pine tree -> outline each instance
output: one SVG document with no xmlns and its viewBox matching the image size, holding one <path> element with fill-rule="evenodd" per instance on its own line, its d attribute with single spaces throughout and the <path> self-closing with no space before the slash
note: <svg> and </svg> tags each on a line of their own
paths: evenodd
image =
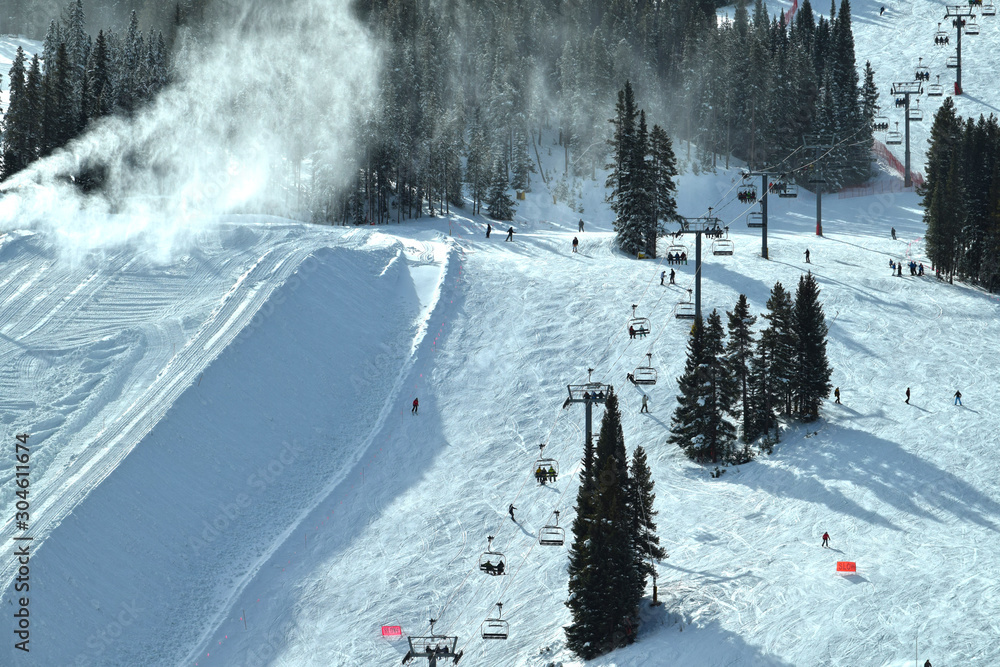
<svg viewBox="0 0 1000 667">
<path fill-rule="evenodd" d="M 514 189 L 526 192 L 530 191 L 530 174 L 537 171 L 529 155 L 528 148 L 528 138 L 526 128 L 521 124 L 515 130 L 513 150 L 512 178 L 511 185 Z"/>
<path fill-rule="evenodd" d="M 26 80 L 25 75 L 25 53 L 19 45 L 9 73 L 9 96 L 7 114 L 3 116 L 2 155 L 3 163 L 0 180 L 4 180 L 26 167 L 30 160 L 29 153 L 25 146 L 26 132 L 25 124 L 31 121 L 25 95 Z"/>
<path fill-rule="evenodd" d="M 746 443 L 757 437 L 750 425 L 752 414 L 750 403 L 751 379 L 751 361 L 753 357 L 754 341 L 752 328 L 757 318 L 751 315 L 746 295 L 740 294 L 737 303 L 732 312 L 727 312 L 728 320 L 728 340 L 726 348 L 728 359 L 726 365 L 731 375 L 739 385 L 740 399 L 736 413 L 741 417 L 743 426 L 743 438 Z"/>
<path fill-rule="evenodd" d="M 495 220 L 509 221 L 513 219 L 514 202 L 509 196 L 505 165 L 503 159 L 498 157 L 494 159 L 492 173 L 493 174 L 487 199 L 488 215 Z"/>
<path fill-rule="evenodd" d="M 655 205 L 655 218 L 660 223 L 672 223 L 678 220 L 678 216 L 675 197 L 676 187 L 674 180 L 678 175 L 676 158 L 674 153 L 671 139 L 664 129 L 655 124 L 650 134 L 650 177 L 654 193 Z M 665 227 L 659 226 L 657 230 L 658 235 L 666 233 Z"/>
<path fill-rule="evenodd" d="M 631 83 L 626 81 L 625 87 L 618 93 L 615 116 L 611 121 L 614 127 L 613 136 L 609 142 L 612 152 L 612 162 L 606 166 L 610 170 L 605 184 L 609 190 L 608 201 L 616 216 L 614 223 L 619 248 L 627 254 L 634 255 L 644 249 L 646 233 L 641 216 L 636 209 L 635 202 L 636 175 L 634 171 L 637 160 L 636 156 L 642 149 L 637 146 L 637 122 L 639 113 L 635 104 Z"/>
<path fill-rule="evenodd" d="M 621 418 L 616 397 L 612 391 L 606 399 L 604 415 L 593 461 L 593 479 L 581 487 L 577 508 L 577 519 L 574 523 L 574 540 L 570 551 L 569 598 L 566 603 L 574 620 L 565 629 L 568 647 L 583 659 L 590 659 L 634 642 L 638 621 L 636 613 L 641 595 L 642 574 L 636 563 L 635 544 L 632 531 L 634 524 L 629 502 L 630 484 Z"/>
<path fill-rule="evenodd" d="M 483 200 L 487 197 L 491 173 L 487 142 L 482 124 L 480 107 L 475 108 L 470 129 L 470 137 L 467 150 L 466 173 L 466 181 L 469 185 L 470 193 L 473 199 L 473 214 L 479 214 Z"/>
<path fill-rule="evenodd" d="M 810 272 L 800 278 L 795 300 L 794 313 L 794 327 L 797 346 L 796 375 L 793 386 L 794 400 L 799 416 L 806 421 L 815 421 L 819 415 L 819 407 L 832 388 L 830 381 L 832 373 L 826 354 L 826 337 L 828 332 L 822 307 L 819 301 L 819 289 L 815 279 Z"/>
<path fill-rule="evenodd" d="M 775 407 L 775 397 L 778 393 L 773 385 L 771 374 L 771 366 L 768 346 L 763 335 L 757 342 L 754 356 L 750 359 L 749 392 L 749 414 L 746 423 L 748 428 L 744 433 L 744 440 L 749 443 L 769 434 L 774 431 L 772 442 L 776 442 L 778 437 L 778 424 Z"/>
<path fill-rule="evenodd" d="M 631 463 L 630 474 L 631 483 L 630 490 L 630 506 L 633 516 L 633 542 L 635 546 L 637 562 L 637 568 L 641 573 L 643 590 L 645 586 L 646 578 L 655 574 L 654 561 L 661 560 L 667 557 L 665 549 L 661 546 L 659 537 L 656 533 L 655 517 L 657 513 L 654 507 L 654 485 L 644 449 L 640 445 L 634 451 Z"/>
<path fill-rule="evenodd" d="M 792 298 L 778 281 L 773 287 L 766 305 L 769 312 L 763 315 L 769 326 L 761 333 L 761 344 L 765 352 L 764 357 L 768 360 L 767 367 L 769 371 L 771 395 L 771 404 L 785 415 L 792 415 L 792 395 L 797 345 L 794 327 L 794 314 Z"/>
</svg>

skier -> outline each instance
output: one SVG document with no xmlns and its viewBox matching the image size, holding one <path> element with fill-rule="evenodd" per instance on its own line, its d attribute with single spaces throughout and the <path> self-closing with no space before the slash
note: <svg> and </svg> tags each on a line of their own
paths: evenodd
<svg viewBox="0 0 1000 667">
<path fill-rule="evenodd" d="M 893 226 L 891 229 L 891 234 L 892 240 L 896 240 L 896 231 Z"/>
<path fill-rule="evenodd" d="M 807 249 L 804 254 L 805 254 L 805 261 L 806 263 L 810 263 L 810 251 Z"/>
<path fill-rule="evenodd" d="M 517 509 L 512 503 L 509 506 L 508 511 L 510 516 L 512 520 L 516 523 L 516 520 L 514 516 L 514 510 Z"/>
<path fill-rule="evenodd" d="M 640 413 L 644 412 L 648 413 L 649 412 L 648 405 L 648 396 L 644 394 L 642 397 L 642 407 L 640 411 Z"/>
<path fill-rule="evenodd" d="M 675 284 L 675 270 L 671 269 L 669 277 L 669 283 L 671 284 Z"/>
<path fill-rule="evenodd" d="M 954 405 L 957 405 L 962 406 L 961 397 L 962 396 L 960 391 L 956 391 L 956 392 L 954 396 Z"/>
<path fill-rule="evenodd" d="M 891 269 L 892 269 L 893 273 L 895 272 L 895 263 L 893 259 L 891 257 L 890 260 L 889 264 Z"/>
<path fill-rule="evenodd" d="M 635 383 L 634 376 L 632 373 L 627 373 L 627 380 L 630 382 Z"/>
<path fill-rule="evenodd" d="M 897 265 L 897 275 L 898 277 L 902 277 L 902 262 L 900 261 Z"/>
<path fill-rule="evenodd" d="M 906 392 L 906 398 L 905 403 L 908 404 L 909 404 L 910 400 L 910 389 L 911 388 L 907 387 Z"/>
<path fill-rule="evenodd" d="M 918 266 L 918 273 L 917 275 L 921 277 L 924 275 L 924 266 L 921 261 Z"/>
<path fill-rule="evenodd" d="M 415 397 L 412 403 L 412 407 L 411 412 L 413 414 L 417 414 L 418 412 L 418 404 L 419 406 L 418 398 Z"/>
<path fill-rule="evenodd" d="M 579 221 L 578 227 L 578 231 L 582 233 L 584 230 L 584 222 L 581 218 Z"/>
<path fill-rule="evenodd" d="M 577 237 L 574 237 L 574 238 L 572 242 L 573 253 L 577 253 L 578 252 L 578 248 L 579 242 Z"/>
<path fill-rule="evenodd" d="M 932 667 L 931 663 L 928 658 L 928 660 L 926 660 L 924 666 L 922 667 Z"/>
<path fill-rule="evenodd" d="M 506 241 L 512 241 L 512 238 L 514 233 L 514 229 L 511 225 L 508 230 L 507 236 L 505 240 Z"/>
<path fill-rule="evenodd" d="M 825 547 L 829 548 L 829 547 L 828 543 L 830 538 L 828 533 L 826 532 L 825 531 L 822 537 L 823 541 L 822 546 Z"/>
<path fill-rule="evenodd" d="M 666 271 L 664 270 L 662 271 L 661 272 L 661 286 L 663 286 L 666 275 Z"/>
<path fill-rule="evenodd" d="M 881 6 L 880 11 L 880 16 L 882 16 L 884 14 L 885 8 L 884 6 Z"/>
<path fill-rule="evenodd" d="M 835 403 L 839 404 L 841 403 L 840 396 L 840 392 L 839 387 L 837 387 L 834 392 L 835 398 Z"/>
<path fill-rule="evenodd" d="M 636 333 L 634 327 L 630 325 L 629 327 L 629 331 L 630 339 L 635 339 L 636 335 Z"/>
<path fill-rule="evenodd" d="M 492 229 L 492 227 L 490 223 L 487 224 L 486 233 L 486 238 L 489 240 Z"/>
</svg>

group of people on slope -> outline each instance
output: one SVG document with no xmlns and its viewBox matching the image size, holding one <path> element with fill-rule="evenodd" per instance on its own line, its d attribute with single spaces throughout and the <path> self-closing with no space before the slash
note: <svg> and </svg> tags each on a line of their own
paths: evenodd
<svg viewBox="0 0 1000 667">
<path fill-rule="evenodd" d="M 504 241 L 512 241 L 514 232 L 513 226 L 510 226 L 507 232 L 507 236 Z M 488 222 L 486 229 L 486 238 L 489 239 L 493 230 L 492 225 Z"/>
</svg>

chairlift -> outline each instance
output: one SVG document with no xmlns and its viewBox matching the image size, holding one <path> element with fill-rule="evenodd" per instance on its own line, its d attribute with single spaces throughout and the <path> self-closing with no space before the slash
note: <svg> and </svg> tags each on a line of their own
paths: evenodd
<svg viewBox="0 0 1000 667">
<path fill-rule="evenodd" d="M 551 482 L 556 482 L 559 471 L 558 462 L 552 458 L 548 458 L 544 456 L 544 450 L 545 444 L 539 444 L 540 453 L 539 458 L 534 464 L 533 473 L 537 482 L 541 485 Z"/>
<path fill-rule="evenodd" d="M 918 65 L 915 70 L 915 79 L 919 81 L 928 81 L 930 76 L 930 71 L 928 67 L 922 65 L 922 56 L 918 61 Z"/>
<path fill-rule="evenodd" d="M 540 530 L 538 539 L 539 545 L 558 546 L 562 546 L 565 542 L 565 530 L 558 525 L 560 511 L 555 510 L 555 524 L 545 524 Z"/>
<path fill-rule="evenodd" d="M 915 106 L 911 107 L 908 111 L 908 116 L 910 121 L 923 121 L 923 115 L 922 111 L 919 107 L 919 100 L 915 100 Z"/>
<path fill-rule="evenodd" d="M 483 639 L 498 640 L 507 640 L 509 633 L 509 627 L 508 622 L 502 619 L 502 602 L 497 602 L 498 612 L 496 617 L 489 617 L 481 624 L 481 635 Z"/>
<path fill-rule="evenodd" d="M 946 68 L 958 68 L 958 55 L 953 55 L 947 57 L 946 64 Z"/>
<path fill-rule="evenodd" d="M 888 131 L 889 126 L 890 122 L 887 116 L 883 116 L 876 116 L 873 120 L 872 127 L 874 131 L 879 131 L 883 132 Z"/>
<path fill-rule="evenodd" d="M 762 212 L 758 211 L 753 211 L 748 214 L 747 221 L 747 226 L 750 228 L 763 228 L 763 221 Z"/>
<path fill-rule="evenodd" d="M 695 319 L 696 315 L 696 310 L 695 305 L 691 299 L 691 288 L 688 291 L 688 301 L 684 302 L 679 302 L 676 307 L 675 316 L 678 319 Z"/>
<path fill-rule="evenodd" d="M 938 25 L 938 29 L 934 36 L 934 41 L 935 45 L 941 46 L 946 45 L 949 43 L 950 34 L 948 32 L 941 30 L 941 24 L 939 21 Z"/>
<path fill-rule="evenodd" d="M 782 180 L 775 183 L 772 190 L 777 192 L 779 198 L 797 198 L 798 192 L 798 186 L 785 180 Z"/>
<path fill-rule="evenodd" d="M 902 134 L 898 129 L 899 122 L 898 121 L 894 124 L 896 125 L 896 130 L 888 132 L 885 143 L 888 145 L 897 145 L 901 144 L 903 139 Z"/>
<path fill-rule="evenodd" d="M 735 245 L 733 241 L 729 239 L 716 239 L 712 245 L 712 254 L 718 256 L 728 256 L 734 254 Z"/>
<path fill-rule="evenodd" d="M 740 185 L 737 190 L 737 199 L 742 203 L 747 203 L 752 204 L 757 202 L 757 193 L 755 185 Z"/>
<path fill-rule="evenodd" d="M 437 619 L 430 619 L 431 631 L 430 636 L 407 636 L 409 650 L 403 660 L 404 665 L 414 658 L 430 658 L 433 664 L 446 658 L 451 659 L 456 665 L 463 656 L 464 651 L 456 651 L 458 638 L 454 636 L 437 635 L 434 631 L 434 625 Z"/>
<path fill-rule="evenodd" d="M 636 316 L 637 305 L 632 303 L 632 318 L 629 320 L 628 325 L 630 330 L 634 331 L 636 336 L 644 337 L 650 333 L 650 322 L 648 318 Z"/>
<path fill-rule="evenodd" d="M 980 35 L 980 26 L 976 23 L 974 15 L 968 22 L 965 27 L 965 35 L 969 36 L 972 35 Z"/>
<path fill-rule="evenodd" d="M 928 96 L 943 96 L 943 87 L 940 83 L 940 75 L 937 75 L 937 83 L 933 84 L 929 84 L 927 91 Z"/>
<path fill-rule="evenodd" d="M 480 555 L 479 564 L 479 569 L 489 575 L 494 576 L 505 575 L 507 571 L 506 559 L 503 553 L 492 550 L 492 543 L 494 536 L 490 535 L 488 538 L 488 549 Z"/>
<path fill-rule="evenodd" d="M 647 364 L 636 368 L 632 376 L 632 383 L 638 385 L 656 385 L 657 375 L 656 369 L 651 366 L 651 352 L 646 352 Z"/>
<path fill-rule="evenodd" d="M 984 2 L 982 6 L 981 12 L 983 16 L 994 16 L 996 13 L 996 9 L 994 3 L 986 3 Z"/>
</svg>

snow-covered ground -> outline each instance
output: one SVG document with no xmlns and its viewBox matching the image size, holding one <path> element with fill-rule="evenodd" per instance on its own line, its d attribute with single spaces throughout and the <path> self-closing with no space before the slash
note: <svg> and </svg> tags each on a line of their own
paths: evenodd
<svg viewBox="0 0 1000 667">
<path fill-rule="evenodd" d="M 260 217 L 235 217 L 204 228 L 166 258 L 149 258 L 142 244 L 67 255 L 48 232 L 7 231 L 0 239 L 0 419 L 9 427 L 0 478 L 0 563 L 8 629 L 14 629 L 15 577 L 14 433 L 31 433 L 31 654 L 0 643 L 0 663 L 15 665 L 395 665 L 404 644 L 381 639 L 379 626 L 399 624 L 408 635 L 425 633 L 430 616 L 467 651 L 462 665 L 579 665 L 564 648 L 567 549 L 537 545 L 536 532 L 560 510 L 560 525 L 570 526 L 583 439 L 582 409 L 561 407 L 568 383 L 586 380 L 587 367 L 621 393 L 627 447 L 645 446 L 657 485 L 660 537 L 671 556 L 658 566 L 660 608 L 647 608 L 638 643 L 590 665 L 909 665 L 930 658 L 935 665 L 993 665 L 1000 656 L 1000 557 L 992 546 L 1000 520 L 1000 471 L 991 463 L 1000 410 L 995 390 L 1000 299 L 965 286 L 889 274 L 889 258 L 923 260 L 921 209 L 912 192 L 823 201 L 825 237 L 816 237 L 814 196 L 770 202 L 769 260 L 760 259 L 760 232 L 745 227 L 746 208 L 734 202 L 735 171 L 680 179 L 680 213 L 701 216 L 710 204 L 730 229 L 734 256 L 704 255 L 703 308 L 731 309 L 742 292 L 759 314 L 776 280 L 792 290 L 806 269 L 817 276 L 830 330 L 829 354 L 844 405 L 825 405 L 819 423 L 791 426 L 773 454 L 714 478 L 665 442 L 690 326 L 673 315 L 692 283 L 694 266 L 678 267 L 678 286 L 659 286 L 662 263 L 630 259 L 615 251 L 602 189 L 585 190 L 583 215 L 553 203 L 540 181 L 519 208 L 514 241 L 484 237 L 484 221 L 462 214 L 369 229 L 322 228 Z M 917 29 L 938 5 L 920 3 L 854 8 L 859 63 L 870 58 L 882 76 L 918 50 Z M 639 415 L 642 391 L 624 381 L 649 351 L 661 379 L 648 392 L 652 413 Z M 488 534 L 507 556 L 510 576 L 490 579 L 476 568 Z M 507 642 L 479 640 L 479 625 L 501 600 L 512 630 Z M 530 474 L 541 442 L 563 470 L 558 483 L 539 488 Z M 650 338 L 630 342 L 625 328 L 633 302 L 653 323 Z M 965 76 L 970 93 L 979 75 L 987 101 L 988 64 L 976 63 Z M 857 561 L 857 576 L 837 576 L 837 560 Z M 996 39 L 985 18 L 980 48 Z M 818 546 L 824 530 L 832 535 L 831 551 Z M 517 525 L 505 515 L 510 502 L 517 506 Z M 951 405 L 958 388 L 966 406 Z"/>
</svg>

